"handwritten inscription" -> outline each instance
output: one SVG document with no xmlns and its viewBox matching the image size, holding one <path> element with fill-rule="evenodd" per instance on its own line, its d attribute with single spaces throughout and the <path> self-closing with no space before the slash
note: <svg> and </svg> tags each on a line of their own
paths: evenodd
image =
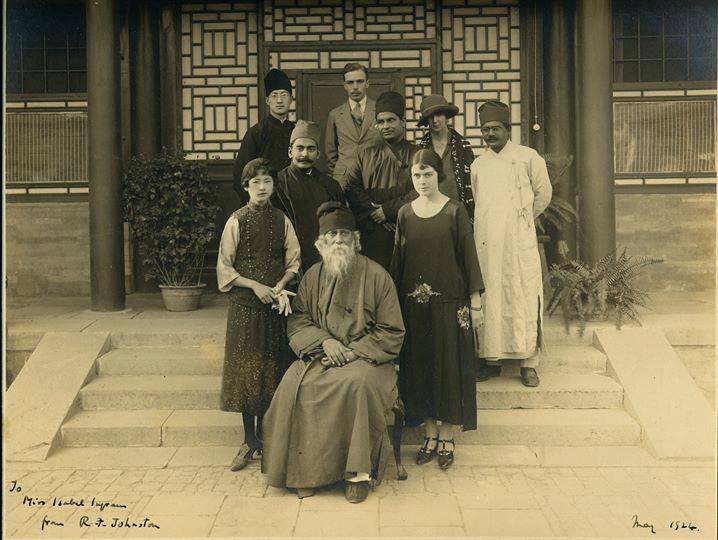
<svg viewBox="0 0 718 540">
<path fill-rule="evenodd" d="M 54 497 L 45 499 L 24 495 L 22 500 L 22 504 L 29 507 L 44 506 L 54 507 L 73 506 L 78 507 L 99 508 L 101 512 L 108 508 L 127 508 L 127 505 L 120 503 L 99 500 L 94 497 L 90 499 L 70 497 Z"/>
<path fill-rule="evenodd" d="M 121 518 L 114 517 L 105 521 L 101 516 L 93 520 L 88 516 L 84 515 L 80 517 L 79 525 L 82 527 L 93 527 L 128 528 L 153 528 L 160 529 L 160 526 L 153 522 L 147 517 L 135 520 L 134 517 L 132 520 L 127 517 Z"/>
<path fill-rule="evenodd" d="M 696 525 L 691 522 L 687 522 L 679 520 L 672 521 L 668 524 L 668 528 L 674 531 L 677 531 L 685 529 L 691 531 L 699 532 L 700 530 L 697 525 Z M 643 522 L 639 520 L 638 515 L 632 515 L 632 528 L 642 528 L 649 529 L 653 535 L 657 533 L 653 524 L 648 522 Z"/>
<path fill-rule="evenodd" d="M 640 528 L 649 528 L 652 534 L 656 534 L 653 524 L 647 523 L 648 522 L 643 523 L 639 522 L 637 514 L 632 516 L 633 524 L 633 528 L 639 527 Z"/>
<path fill-rule="evenodd" d="M 43 507 L 47 508 L 68 506 L 103 512 L 111 510 L 127 509 L 127 505 L 120 502 L 102 500 L 95 497 L 88 498 L 80 497 L 52 497 L 44 498 L 32 496 L 24 492 L 21 484 L 16 480 L 12 480 L 9 489 L 9 493 L 22 494 L 21 505 L 32 508 Z M 102 517 L 92 517 L 84 514 L 79 517 L 79 526 L 83 528 L 130 528 L 161 529 L 159 525 L 146 516 L 136 517 L 106 515 Z M 50 529 L 67 526 L 65 522 L 60 521 L 56 518 L 51 518 L 45 513 L 40 523 L 40 530 L 44 532 Z"/>
<path fill-rule="evenodd" d="M 677 531 L 683 529 L 687 529 L 691 531 L 701 531 L 697 526 L 690 522 L 687 523 L 683 521 L 670 521 L 670 528 Z"/>
</svg>

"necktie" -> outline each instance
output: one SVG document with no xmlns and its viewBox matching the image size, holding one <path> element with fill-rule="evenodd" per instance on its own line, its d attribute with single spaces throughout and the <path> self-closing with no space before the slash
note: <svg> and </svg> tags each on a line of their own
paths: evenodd
<svg viewBox="0 0 718 540">
<path fill-rule="evenodd" d="M 356 127 L 358 131 L 362 131 L 361 130 L 363 119 L 360 103 L 356 102 L 351 112 L 352 116 Z"/>
</svg>

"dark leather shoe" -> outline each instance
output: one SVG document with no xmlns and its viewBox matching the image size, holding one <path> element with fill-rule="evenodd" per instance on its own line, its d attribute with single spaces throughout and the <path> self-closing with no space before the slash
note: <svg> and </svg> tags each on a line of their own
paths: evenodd
<svg viewBox="0 0 718 540">
<path fill-rule="evenodd" d="M 230 470 L 233 472 L 236 472 L 245 468 L 253 459 L 254 453 L 258 451 L 257 449 L 253 448 L 246 444 L 243 444 L 238 453 L 233 460 L 230 466 Z"/>
<path fill-rule="evenodd" d="M 482 382 L 501 375 L 501 366 L 497 365 L 483 365 L 478 368 L 477 374 L 477 381 Z"/>
<path fill-rule="evenodd" d="M 433 440 L 438 441 L 438 437 L 430 438 L 425 436 L 423 445 L 417 453 L 416 460 L 417 465 L 422 465 L 427 463 L 431 461 L 437 454 L 437 446 L 429 450 L 429 442 Z"/>
<path fill-rule="evenodd" d="M 534 368 L 521 367 L 520 370 L 520 374 L 523 385 L 529 387 L 537 387 L 539 384 L 539 378 L 537 373 Z"/>
<path fill-rule="evenodd" d="M 346 481 L 345 497 L 349 503 L 361 503 L 368 497 L 369 491 L 369 481 L 353 482 Z"/>
<path fill-rule="evenodd" d="M 449 468 L 453 464 L 454 460 L 454 455 L 455 447 L 454 438 L 449 440 L 439 440 L 439 443 L 441 443 L 441 448 L 438 452 L 438 464 L 440 469 L 445 470 Z M 451 450 L 447 450 L 446 446 L 448 442 L 451 445 Z"/>
</svg>

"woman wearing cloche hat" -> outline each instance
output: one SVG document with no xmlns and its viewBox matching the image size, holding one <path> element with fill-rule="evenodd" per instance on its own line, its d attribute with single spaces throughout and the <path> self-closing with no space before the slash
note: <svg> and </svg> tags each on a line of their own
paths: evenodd
<svg viewBox="0 0 718 540">
<path fill-rule="evenodd" d="M 448 120 L 456 115 L 459 111 L 458 107 L 450 103 L 441 95 L 431 94 L 423 98 L 420 107 L 420 118 L 418 122 L 418 126 L 428 126 L 428 130 L 419 144 L 420 147 L 434 150 L 441 157 L 444 179 L 438 187 L 442 193 L 464 204 L 470 217 L 473 222 L 474 210 L 474 204 L 470 176 L 470 167 L 475 157 L 468 141 L 455 130 L 448 125 Z"/>
</svg>

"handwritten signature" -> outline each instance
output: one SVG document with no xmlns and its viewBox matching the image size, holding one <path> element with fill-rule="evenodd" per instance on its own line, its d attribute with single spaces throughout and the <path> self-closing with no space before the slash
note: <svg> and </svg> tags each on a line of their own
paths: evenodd
<svg viewBox="0 0 718 540">
<path fill-rule="evenodd" d="M 687 522 L 679 520 L 669 522 L 669 528 L 676 531 L 683 529 L 699 532 L 700 530 L 697 525 L 695 525 L 691 522 Z M 650 530 L 652 534 L 656 534 L 656 530 L 653 524 L 648 522 L 642 522 L 638 520 L 638 515 L 633 515 L 631 519 L 632 519 L 632 528 L 645 528 Z"/>
<path fill-rule="evenodd" d="M 35 497 L 23 492 L 23 486 L 16 480 L 12 480 L 9 491 L 18 495 L 22 493 L 22 505 L 29 507 L 53 507 L 74 506 L 90 510 L 98 508 L 101 513 L 107 509 L 126 509 L 127 505 L 122 503 L 100 500 L 95 497 L 88 498 L 76 497 L 57 497 L 45 498 Z M 91 517 L 83 514 L 79 519 L 79 527 L 85 527 L 136 528 L 147 528 L 160 529 L 160 526 L 147 517 L 135 517 L 131 518 L 126 516 L 118 517 L 113 516 L 97 517 Z M 40 530 L 44 531 L 53 527 L 65 527 L 65 522 L 60 521 L 45 514 L 40 523 Z"/>
</svg>

